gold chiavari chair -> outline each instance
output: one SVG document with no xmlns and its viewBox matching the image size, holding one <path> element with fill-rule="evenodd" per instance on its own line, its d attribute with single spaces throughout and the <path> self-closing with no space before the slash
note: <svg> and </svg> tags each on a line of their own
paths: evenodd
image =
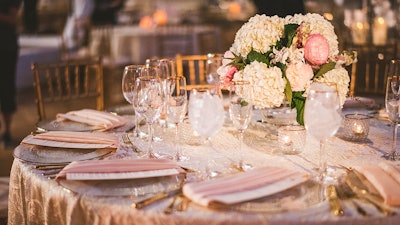
<svg viewBox="0 0 400 225">
<path fill-rule="evenodd" d="M 349 69 L 351 78 L 350 87 L 350 96 L 371 95 L 382 95 L 385 93 L 386 77 L 386 72 L 387 74 L 389 60 L 382 57 L 371 58 L 363 59 L 358 60 L 358 62 L 353 64 Z"/>
<path fill-rule="evenodd" d="M 51 114 L 54 115 L 62 108 L 63 109 L 74 110 L 82 108 L 94 108 L 98 110 L 103 110 L 104 108 L 103 70 L 101 59 L 91 59 L 71 61 L 65 61 L 54 63 L 33 63 L 31 68 L 33 75 L 33 84 L 35 91 L 36 98 L 35 100 L 38 112 L 38 122 L 46 119 L 51 115 L 47 111 L 53 110 Z"/>
<path fill-rule="evenodd" d="M 177 54 L 176 57 L 177 75 L 180 76 L 185 76 L 187 80 L 187 89 L 190 90 L 196 87 L 207 86 L 206 77 L 206 73 L 207 69 L 206 69 L 208 57 L 207 55 L 185 55 Z"/>
</svg>

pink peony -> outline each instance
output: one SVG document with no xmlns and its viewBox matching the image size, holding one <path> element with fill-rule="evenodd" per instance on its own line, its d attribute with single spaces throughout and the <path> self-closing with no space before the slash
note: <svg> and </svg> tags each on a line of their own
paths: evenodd
<svg viewBox="0 0 400 225">
<path fill-rule="evenodd" d="M 311 63 L 313 65 L 321 65 L 327 62 L 329 55 L 329 44 L 327 40 L 323 35 L 319 34 L 311 34 L 307 39 L 304 48 L 304 55 L 307 61 Z"/>
<path fill-rule="evenodd" d="M 307 84 L 313 77 L 313 70 L 311 66 L 307 64 L 303 63 L 298 63 L 294 64 L 289 64 L 286 70 L 286 76 L 288 79 L 290 83 L 292 91 L 304 91 Z"/>
</svg>

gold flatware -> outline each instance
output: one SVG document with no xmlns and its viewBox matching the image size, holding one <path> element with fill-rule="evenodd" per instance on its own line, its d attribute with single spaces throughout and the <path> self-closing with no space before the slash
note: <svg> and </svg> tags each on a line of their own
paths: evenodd
<svg viewBox="0 0 400 225">
<path fill-rule="evenodd" d="M 337 194 L 339 199 L 348 200 L 351 202 L 359 214 L 366 217 L 370 216 L 368 212 L 355 201 L 352 199 L 356 197 L 356 195 L 346 183 L 342 182 L 336 187 Z"/>
<path fill-rule="evenodd" d="M 327 198 L 330 206 L 330 210 L 333 215 L 338 216 L 343 216 L 344 214 L 344 210 L 342 206 L 338 197 L 336 187 L 333 185 L 329 185 L 326 189 Z"/>
<path fill-rule="evenodd" d="M 133 208 L 140 209 L 150 205 L 154 203 L 169 197 L 175 196 L 181 192 L 181 186 L 180 188 L 174 189 L 170 191 L 166 192 L 161 192 L 154 195 L 150 197 L 140 201 L 136 202 L 131 205 L 132 207 Z"/>
<path fill-rule="evenodd" d="M 167 214 L 171 214 L 174 210 L 176 201 L 177 201 L 178 197 L 178 195 L 177 195 L 173 197 L 170 204 L 169 203 L 165 209 L 164 207 L 163 213 Z"/>
<path fill-rule="evenodd" d="M 48 164 L 50 165 L 35 165 L 34 168 L 38 170 L 46 170 L 61 169 L 65 167 L 65 166 L 69 164 L 50 164 L 52 165 Z"/>
<path fill-rule="evenodd" d="M 362 198 L 373 204 L 379 211 L 385 215 L 390 216 L 395 214 L 395 212 L 388 207 L 383 203 L 383 199 L 381 197 L 371 193 L 359 177 L 355 172 L 354 170 L 350 169 L 347 171 L 346 182 L 358 197 Z"/>
<path fill-rule="evenodd" d="M 131 141 L 128 135 L 129 134 L 123 134 L 122 137 L 122 139 L 124 143 L 125 144 L 130 146 L 134 152 L 139 153 L 140 153 L 140 151 Z"/>
</svg>

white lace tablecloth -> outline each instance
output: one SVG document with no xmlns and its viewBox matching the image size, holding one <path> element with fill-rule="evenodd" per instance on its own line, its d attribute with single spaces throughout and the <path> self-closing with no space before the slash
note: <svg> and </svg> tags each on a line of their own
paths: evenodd
<svg viewBox="0 0 400 225">
<path fill-rule="evenodd" d="M 94 224 L 98 225 L 121 224 L 188 224 L 192 225 L 199 224 L 277 224 L 281 225 L 294 224 L 400 224 L 400 209 L 394 208 L 396 215 L 387 217 L 382 214 L 371 205 L 367 204 L 363 206 L 372 216 L 364 217 L 358 214 L 350 202 L 343 202 L 345 209 L 345 215 L 341 217 L 336 217 L 329 213 L 329 204 L 325 201 L 294 210 L 258 213 L 252 212 L 241 212 L 232 210 L 218 211 L 202 207 L 191 203 L 186 211 L 166 215 L 162 211 L 171 199 L 167 199 L 139 210 L 130 207 L 136 198 L 124 197 L 91 197 L 70 192 L 59 185 L 55 181 L 38 174 L 31 165 L 15 159 L 12 168 L 10 180 L 9 208 L 8 219 L 9 225 L 34 224 Z M 194 135 L 188 122 L 183 122 L 180 131 L 181 142 L 184 154 L 190 157 L 189 161 L 181 163 L 185 166 L 204 173 L 207 169 L 223 173 L 233 172 L 228 169 L 239 157 L 237 131 L 227 123 L 220 132 L 211 139 L 211 144 L 202 144 L 200 138 Z M 318 143 L 310 137 L 307 138 L 305 151 L 298 155 L 284 155 L 279 153 L 276 137 L 270 126 L 255 121 L 245 134 L 245 161 L 256 167 L 266 165 L 286 167 L 311 172 L 318 162 Z M 351 166 L 355 164 L 377 162 L 382 160 L 380 156 L 391 148 L 391 129 L 388 122 L 373 119 L 371 123 L 371 128 L 367 141 L 360 143 L 349 142 L 340 138 L 340 131 L 336 137 L 331 138 L 327 146 L 328 164 L 332 166 L 339 165 Z M 174 151 L 173 145 L 174 128 L 157 128 L 155 136 L 160 136 L 164 139 L 155 143 L 156 153 L 172 155 Z M 122 145 L 111 158 L 117 158 L 136 157 L 134 153 L 127 146 Z M 145 140 L 135 139 L 135 145 L 141 149 L 146 149 L 147 144 Z M 200 173 L 191 178 L 196 179 L 202 176 Z M 254 120 L 260 119 L 255 116 Z"/>
</svg>

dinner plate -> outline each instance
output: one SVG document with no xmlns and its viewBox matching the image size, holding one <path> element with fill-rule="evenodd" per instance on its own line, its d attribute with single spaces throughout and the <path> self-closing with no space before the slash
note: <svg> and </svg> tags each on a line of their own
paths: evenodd
<svg viewBox="0 0 400 225">
<path fill-rule="evenodd" d="M 375 100 L 371 98 L 363 97 L 348 97 L 345 101 L 343 108 L 371 108 L 375 106 Z"/>
<path fill-rule="evenodd" d="M 84 195 L 93 196 L 101 196 L 105 197 L 120 196 L 140 196 L 162 192 L 166 192 L 180 188 L 184 180 L 185 176 L 183 175 L 172 175 L 174 176 L 169 176 L 146 178 L 132 179 L 110 180 L 84 180 L 86 181 L 72 180 L 61 179 L 57 182 L 66 189 L 72 192 Z"/>
<path fill-rule="evenodd" d="M 77 122 L 65 120 L 66 121 L 60 121 L 56 119 L 52 120 L 47 120 L 38 122 L 36 125 L 38 128 L 43 129 L 47 131 L 78 131 L 76 132 L 90 131 L 99 130 L 100 128 L 99 127 Z"/>
<path fill-rule="evenodd" d="M 216 210 L 232 210 L 245 212 L 264 213 L 273 213 L 289 211 L 299 210 L 307 208 L 322 202 L 323 200 L 322 191 L 322 186 L 314 181 L 310 180 L 280 193 L 279 193 L 247 202 L 230 205 L 226 205 L 221 203 L 212 203 L 209 207 Z"/>
<path fill-rule="evenodd" d="M 26 162 L 35 163 L 45 164 L 49 164 L 68 163 L 74 161 L 88 160 L 98 158 L 108 154 L 114 150 L 105 148 L 101 149 L 82 149 L 60 148 L 56 148 L 40 146 L 31 145 L 27 145 L 21 144 L 15 148 L 14 153 L 14 157 Z"/>
</svg>

